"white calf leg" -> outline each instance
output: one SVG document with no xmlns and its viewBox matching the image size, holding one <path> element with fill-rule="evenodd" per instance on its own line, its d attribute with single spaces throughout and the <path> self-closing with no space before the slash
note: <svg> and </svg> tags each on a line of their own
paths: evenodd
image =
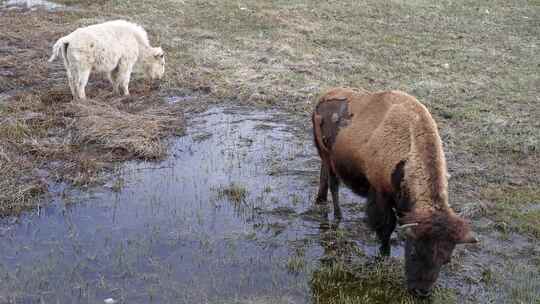
<svg viewBox="0 0 540 304">
<path fill-rule="evenodd" d="M 119 65 L 118 78 L 118 82 L 121 86 L 123 90 L 123 92 L 125 96 L 129 95 L 129 82 L 133 67 L 133 64 L 129 63 L 123 63 L 123 62 Z"/>
<path fill-rule="evenodd" d="M 68 84 L 71 92 L 74 99 L 75 97 L 76 99 L 77 95 L 75 87 L 74 80 L 69 68 L 66 69 L 67 73 Z"/>
<path fill-rule="evenodd" d="M 108 75 L 108 78 L 113 88 L 113 94 L 118 96 L 119 92 L 118 71 L 118 66 L 106 75 Z"/>
<path fill-rule="evenodd" d="M 78 72 L 78 76 L 76 80 L 77 82 L 77 97 L 80 99 L 86 99 L 85 92 L 85 88 L 87 84 L 88 80 L 91 70 L 90 68 L 80 68 Z"/>
<path fill-rule="evenodd" d="M 71 71 L 71 69 L 64 57 L 64 66 L 66 70 L 66 73 L 69 87 L 72 94 L 73 98 L 76 98 L 76 94 L 73 77 Z"/>
</svg>

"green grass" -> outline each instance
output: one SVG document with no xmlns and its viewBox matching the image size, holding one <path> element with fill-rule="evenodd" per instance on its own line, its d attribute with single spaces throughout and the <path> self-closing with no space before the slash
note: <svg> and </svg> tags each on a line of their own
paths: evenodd
<svg viewBox="0 0 540 304">
<path fill-rule="evenodd" d="M 494 208 L 488 212 L 496 220 L 496 226 L 504 232 L 508 229 L 515 232 L 529 235 L 538 239 L 540 238 L 540 189 L 527 186 L 525 187 L 512 187 L 490 186 L 482 191 L 484 197 L 494 202 Z"/>
<path fill-rule="evenodd" d="M 394 261 L 387 260 L 368 265 L 358 265 L 350 267 L 338 262 L 328 266 L 323 266 L 313 272 L 312 278 L 310 284 L 313 291 L 313 303 L 336 304 L 369 303 L 408 303 L 456 303 L 457 299 L 455 293 L 449 289 L 436 288 L 432 297 L 427 300 L 418 299 L 410 295 L 404 287 L 401 266 Z"/>
<path fill-rule="evenodd" d="M 306 264 L 305 257 L 301 255 L 294 255 L 290 257 L 289 258 L 286 265 L 287 269 L 290 273 L 299 273 L 305 269 L 306 268 Z"/>
</svg>

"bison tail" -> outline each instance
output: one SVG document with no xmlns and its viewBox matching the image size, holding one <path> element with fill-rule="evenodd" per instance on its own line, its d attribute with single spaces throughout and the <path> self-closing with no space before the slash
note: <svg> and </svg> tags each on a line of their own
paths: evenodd
<svg viewBox="0 0 540 304">
<path fill-rule="evenodd" d="M 315 141 L 320 150 L 321 154 L 324 154 L 324 157 L 328 155 L 329 151 L 325 144 L 324 144 L 322 132 L 321 127 L 323 122 L 322 119 L 321 115 L 314 113 L 313 116 L 313 124 Z"/>
<path fill-rule="evenodd" d="M 52 49 L 52 54 L 48 61 L 49 62 L 53 62 L 60 54 L 61 51 L 64 58 L 66 58 L 66 54 L 68 43 L 66 37 L 62 37 L 55 43 Z"/>
</svg>

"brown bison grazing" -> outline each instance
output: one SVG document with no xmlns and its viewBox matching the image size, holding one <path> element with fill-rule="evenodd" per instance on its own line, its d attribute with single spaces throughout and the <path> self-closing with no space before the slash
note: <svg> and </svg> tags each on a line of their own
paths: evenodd
<svg viewBox="0 0 540 304">
<path fill-rule="evenodd" d="M 341 215 L 338 200 L 339 181 L 342 181 L 356 193 L 368 197 L 367 212 L 369 226 L 375 231 L 381 243 L 381 255 L 390 255 L 390 236 L 398 223 L 405 232 L 405 268 L 408 289 L 415 295 L 428 296 L 439 274 L 441 266 L 449 262 L 456 244 L 476 242 L 467 223 L 454 213 L 448 203 L 447 168 L 441 140 L 435 123 L 427 109 L 415 98 L 403 92 L 394 91 L 371 93 L 342 88 L 334 88 L 321 97 L 314 111 L 312 118 L 315 143 L 322 161 L 317 203 L 326 202 L 329 183 L 332 196 L 335 216 L 340 219 Z"/>
</svg>

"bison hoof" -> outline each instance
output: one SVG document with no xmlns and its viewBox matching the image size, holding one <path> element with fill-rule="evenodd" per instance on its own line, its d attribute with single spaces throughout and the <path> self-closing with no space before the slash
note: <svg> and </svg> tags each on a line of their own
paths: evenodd
<svg viewBox="0 0 540 304">
<path fill-rule="evenodd" d="M 315 201 L 315 204 L 318 205 L 325 205 L 327 203 L 327 199 L 326 198 L 318 197 L 317 198 Z"/>
<path fill-rule="evenodd" d="M 384 257 L 389 256 L 390 256 L 391 250 L 390 246 L 388 245 L 384 245 L 380 247 L 379 250 L 380 255 Z"/>
</svg>

